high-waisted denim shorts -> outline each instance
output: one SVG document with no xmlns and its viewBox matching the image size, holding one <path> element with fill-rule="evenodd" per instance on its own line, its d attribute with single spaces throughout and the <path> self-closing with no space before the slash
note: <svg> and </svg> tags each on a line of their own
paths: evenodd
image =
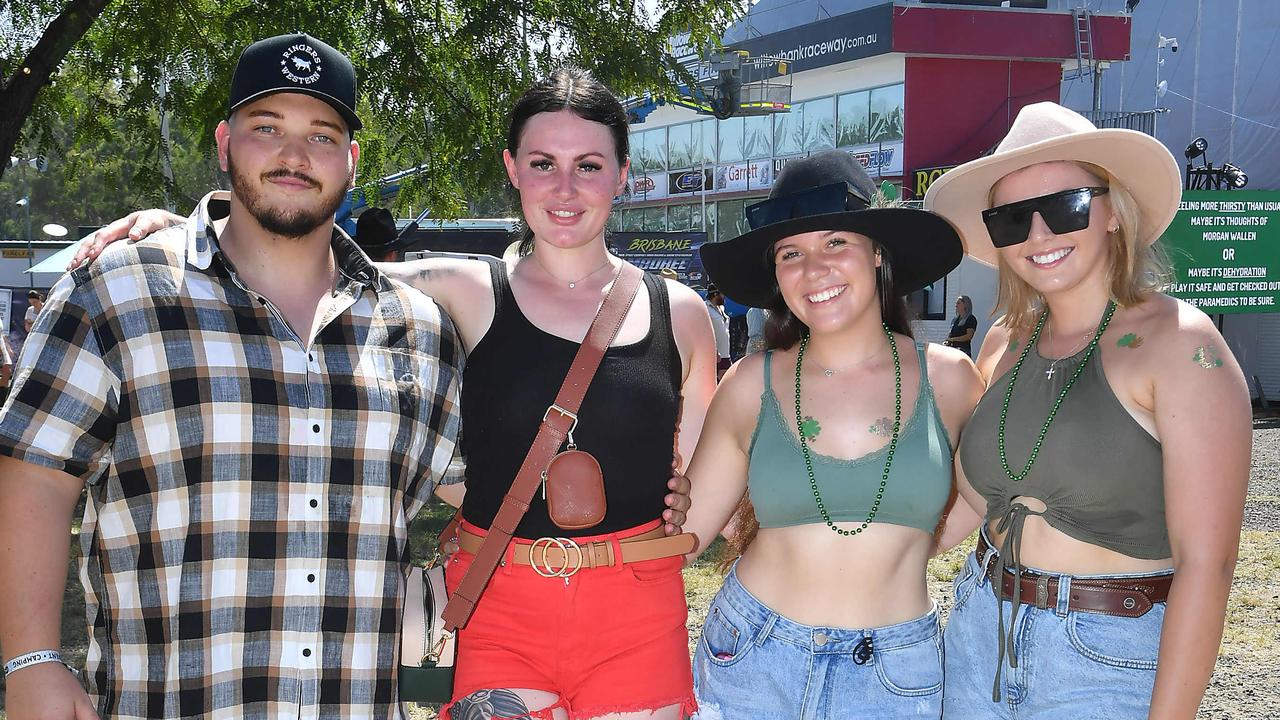
<svg viewBox="0 0 1280 720">
<path fill-rule="evenodd" d="M 922 617 L 887 627 L 864 629 L 827 628 L 800 624 L 779 615 L 750 594 L 737 579 L 736 570 L 731 572 L 711 605 L 694 658 L 694 683 L 700 709 L 695 717 L 704 720 L 748 720 L 765 717 L 774 720 L 829 720 L 855 718 L 940 718 L 943 670 L 941 631 L 936 607 Z"/>
<path fill-rule="evenodd" d="M 954 584 L 955 602 L 946 626 L 944 714 L 947 720 L 993 719 L 1080 720 L 1144 720 L 1148 718 L 1166 603 L 1157 603 L 1140 618 L 1127 618 L 1068 610 L 1071 576 L 1059 576 L 1059 595 L 1043 610 L 1023 600 L 1016 622 L 1010 625 L 1011 600 L 998 601 L 978 559 L 971 553 Z M 999 684 L 1000 701 L 992 701 L 999 653 L 997 612 L 1003 613 L 1006 631 L 1012 634 L 1017 668 L 1004 658 Z M 1121 577 L 1140 578 L 1163 574 L 1153 573 Z"/>
</svg>

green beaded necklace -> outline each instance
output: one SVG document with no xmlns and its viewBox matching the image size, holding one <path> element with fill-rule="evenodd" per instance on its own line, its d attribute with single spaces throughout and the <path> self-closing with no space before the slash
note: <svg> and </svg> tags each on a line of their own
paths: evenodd
<svg viewBox="0 0 1280 720">
<path fill-rule="evenodd" d="M 810 452 L 803 428 L 803 414 L 801 410 L 801 380 L 803 359 L 809 340 L 808 333 L 802 337 L 796 360 L 795 397 L 795 404 L 797 431 L 812 491 L 819 511 L 825 523 L 832 531 L 845 536 L 852 536 L 860 533 L 867 528 L 877 514 L 887 483 L 901 428 L 901 402 L 902 392 L 900 359 L 894 335 L 887 324 L 881 323 L 889 342 L 894 362 L 895 382 L 895 415 L 891 438 L 881 482 L 874 502 L 867 518 L 857 529 L 851 531 L 836 527 L 826 510 L 817 485 Z"/>
<path fill-rule="evenodd" d="M 1100 339 L 1108 326 L 1116 309 L 1115 302 L 1110 301 L 1096 332 L 1087 347 L 1084 358 L 1078 366 L 1057 397 L 1039 433 L 1028 460 L 1020 473 L 1014 473 L 1008 462 L 1005 443 L 1007 415 L 1012 394 L 1020 369 L 1031 349 L 1037 345 L 1038 338 L 1049 314 L 1047 307 L 1040 317 L 1032 334 L 1010 374 L 1009 382 L 1004 395 L 998 428 L 998 449 L 1002 466 L 1011 481 L 1019 482 L 1027 476 L 1038 455 L 1049 428 L 1069 391 L 1083 372 L 1095 352 Z"/>
</svg>

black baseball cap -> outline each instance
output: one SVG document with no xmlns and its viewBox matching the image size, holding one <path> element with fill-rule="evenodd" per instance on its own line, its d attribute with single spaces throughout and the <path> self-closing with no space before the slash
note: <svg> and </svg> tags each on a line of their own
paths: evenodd
<svg viewBox="0 0 1280 720">
<path fill-rule="evenodd" d="M 346 121 L 351 132 L 361 129 L 362 124 L 356 113 L 357 82 L 354 68 L 347 57 L 326 43 L 302 32 L 272 37 L 253 43 L 243 51 L 233 72 L 228 109 L 228 117 L 244 105 L 267 95 L 282 92 L 295 92 L 311 95 L 331 105 Z"/>
</svg>

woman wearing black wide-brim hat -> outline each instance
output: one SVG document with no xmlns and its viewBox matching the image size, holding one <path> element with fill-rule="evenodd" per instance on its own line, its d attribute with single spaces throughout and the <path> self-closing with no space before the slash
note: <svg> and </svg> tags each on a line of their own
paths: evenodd
<svg viewBox="0 0 1280 720">
<path fill-rule="evenodd" d="M 943 657 L 937 611 L 926 590 L 925 567 L 934 545 L 934 531 L 952 494 L 952 449 L 982 387 L 970 360 L 957 350 L 913 341 L 903 295 L 939 279 L 960 263 L 962 243 L 950 223 L 926 211 L 879 206 L 875 185 L 849 153 L 830 151 L 790 162 L 779 175 L 769 199 L 746 209 L 752 231 L 727 242 L 702 247 L 702 260 L 712 281 L 734 301 L 771 310 L 767 351 L 749 356 L 731 369 L 718 388 L 690 471 L 693 505 L 687 525 L 704 548 L 726 524 L 748 487 L 755 514 L 740 513 L 733 544 L 741 555 L 711 606 L 693 664 L 699 704 L 712 717 L 794 717 L 805 707 L 827 717 L 940 717 Z"/>
</svg>

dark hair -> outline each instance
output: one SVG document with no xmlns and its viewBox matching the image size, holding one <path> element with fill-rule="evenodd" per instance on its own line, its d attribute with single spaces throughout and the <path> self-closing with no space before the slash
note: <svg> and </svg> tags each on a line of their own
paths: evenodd
<svg viewBox="0 0 1280 720">
<path fill-rule="evenodd" d="M 43 299 L 41 293 L 35 290 L 29 290 L 27 297 L 30 299 L 34 299 L 38 298 Z"/>
<path fill-rule="evenodd" d="M 613 136 L 617 160 L 621 166 L 629 155 L 629 126 L 626 113 L 621 104 L 609 89 L 585 70 L 570 65 L 556 69 L 523 93 L 511 110 L 507 135 L 507 148 L 513 155 L 517 152 L 524 128 L 531 118 L 542 113 L 569 110 L 582 119 L 606 125 Z M 532 251 L 534 235 L 525 222 L 517 231 L 520 255 L 525 255 Z"/>
<path fill-rule="evenodd" d="M 894 288 L 891 257 L 886 249 L 872 239 L 874 249 L 881 255 L 881 264 L 876 273 L 877 300 L 884 323 L 895 333 L 914 338 L 911 326 L 912 315 L 904 299 Z M 764 331 L 766 349 L 789 349 L 799 342 L 808 329 L 786 304 L 775 282 L 773 299 L 768 308 L 769 312 Z M 734 515 L 733 522 L 734 534 L 727 538 L 727 546 L 721 561 L 721 569 L 726 572 L 733 560 L 742 555 L 755 538 L 760 526 L 748 494 L 744 495 Z M 773 265 L 772 247 L 770 248 L 769 261 Z M 888 290 L 881 286 L 888 282 Z"/>
</svg>

